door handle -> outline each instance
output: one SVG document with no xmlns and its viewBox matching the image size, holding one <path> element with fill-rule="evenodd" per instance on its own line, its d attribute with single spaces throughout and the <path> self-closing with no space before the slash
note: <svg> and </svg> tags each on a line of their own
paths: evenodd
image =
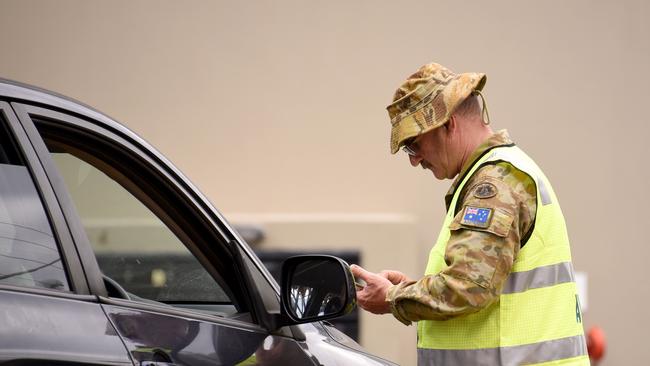
<svg viewBox="0 0 650 366">
<path fill-rule="evenodd" d="M 176 364 L 168 362 L 154 361 L 142 361 L 140 364 L 140 366 L 176 366 Z"/>
</svg>

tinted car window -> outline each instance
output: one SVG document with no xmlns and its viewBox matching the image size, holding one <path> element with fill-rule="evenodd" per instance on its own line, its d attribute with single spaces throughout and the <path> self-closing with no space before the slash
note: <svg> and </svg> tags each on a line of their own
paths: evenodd
<svg viewBox="0 0 650 366">
<path fill-rule="evenodd" d="M 229 297 L 180 240 L 157 216 L 120 184 L 97 168 L 72 154 L 61 151 L 52 149 L 52 156 L 65 182 L 97 258 L 98 263 L 103 274 L 123 288 L 131 300 L 142 301 L 150 300 L 167 303 L 230 303 Z"/>
<path fill-rule="evenodd" d="M 6 128 L 6 123 L 0 115 L 0 284 L 53 289 L 69 291 L 68 281 L 63 266 L 56 241 L 39 195 L 30 174 L 21 157 L 14 141 Z"/>
</svg>

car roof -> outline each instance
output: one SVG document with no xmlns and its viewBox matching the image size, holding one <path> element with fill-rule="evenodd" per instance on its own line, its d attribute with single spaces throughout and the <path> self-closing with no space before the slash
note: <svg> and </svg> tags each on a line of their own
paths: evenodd
<svg viewBox="0 0 650 366">
<path fill-rule="evenodd" d="M 0 98 L 23 103 L 35 105 L 40 105 L 50 109 L 54 108 L 66 113 L 76 115 L 87 121 L 99 126 L 115 132 L 142 147 L 157 158 L 163 162 L 186 181 L 188 180 L 168 159 L 149 143 L 137 134 L 114 119 L 103 113 L 84 103 L 64 95 L 35 86 L 20 82 L 4 78 L 0 78 Z"/>
<path fill-rule="evenodd" d="M 0 77 L 0 100 L 5 99 L 11 101 L 23 102 L 29 104 L 38 104 L 52 108 L 58 108 L 68 113 L 72 112 L 85 120 L 108 129 L 115 131 L 139 145 L 159 160 L 188 186 L 189 190 L 194 192 L 222 222 L 226 222 L 223 216 L 201 191 L 172 163 L 160 152 L 140 136 L 112 118 L 82 102 L 55 92 L 24 83 Z M 225 225 L 227 232 L 236 237 L 240 236 L 230 225 Z M 273 281 L 269 281 L 278 291 L 277 284 Z M 245 251 L 252 253 L 251 249 L 244 246 Z M 266 277 L 271 278 L 270 273 Z"/>
<path fill-rule="evenodd" d="M 112 118 L 82 102 L 55 92 L 31 85 L 3 78 L 0 78 L 0 98 L 11 101 L 20 102 L 33 105 L 40 105 L 50 109 L 54 108 L 66 113 L 76 115 L 87 121 L 99 126 L 115 132 L 138 145 L 164 164 L 169 168 L 196 192 L 199 192 L 196 188 L 182 172 L 177 168 L 160 152 L 137 134 Z"/>
<path fill-rule="evenodd" d="M 0 97 L 8 98 L 14 100 L 46 105 L 50 107 L 54 107 L 78 114 L 111 128 L 118 129 L 133 137 L 138 137 L 136 134 L 112 118 L 88 105 L 82 102 L 58 93 L 35 86 L 20 82 L 0 77 Z"/>
</svg>

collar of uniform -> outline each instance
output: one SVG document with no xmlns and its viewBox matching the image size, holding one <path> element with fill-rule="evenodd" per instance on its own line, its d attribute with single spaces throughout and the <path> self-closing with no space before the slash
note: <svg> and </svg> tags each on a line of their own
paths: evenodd
<svg viewBox="0 0 650 366">
<path fill-rule="evenodd" d="M 514 144 L 506 129 L 497 132 L 492 135 L 483 142 L 473 151 L 449 189 L 445 197 L 446 208 L 448 209 L 456 189 L 465 176 L 468 171 L 475 163 L 479 159 L 490 150 L 496 147 Z"/>
</svg>

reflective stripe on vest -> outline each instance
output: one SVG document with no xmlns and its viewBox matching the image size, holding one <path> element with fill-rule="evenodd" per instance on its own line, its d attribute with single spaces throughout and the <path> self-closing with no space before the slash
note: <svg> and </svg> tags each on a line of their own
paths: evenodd
<svg viewBox="0 0 650 366">
<path fill-rule="evenodd" d="M 442 321 L 426 320 L 418 322 L 418 365 L 513 365 L 554 361 L 554 365 L 589 365 L 571 260 L 570 248 L 563 215 L 551 185 L 537 165 L 516 146 L 503 146 L 495 148 L 476 161 L 456 188 L 444 223 L 436 244 L 430 252 L 426 275 L 438 273 L 447 266 L 444 259 L 447 242 L 451 234 L 449 226 L 453 220 L 461 191 L 477 170 L 486 164 L 506 162 L 529 175 L 535 182 L 537 190 L 537 209 L 534 228 L 525 246 L 521 248 L 515 259 L 511 272 L 504 285 L 498 301 L 478 312 Z"/>
<path fill-rule="evenodd" d="M 418 349 L 418 363 L 429 365 L 494 365 L 493 360 L 499 360 L 501 365 L 515 365 L 532 364 L 574 358 L 587 355 L 584 336 L 580 335 L 577 336 L 525 345 L 497 348 L 488 348 L 472 350 L 446 350 Z"/>
<path fill-rule="evenodd" d="M 502 294 L 507 294 L 524 292 L 530 289 L 534 289 L 546 287 L 568 282 L 574 282 L 574 277 L 571 262 L 564 262 L 562 263 L 539 267 L 532 270 L 520 272 L 513 272 L 508 276 L 507 281 L 502 290 Z"/>
</svg>

